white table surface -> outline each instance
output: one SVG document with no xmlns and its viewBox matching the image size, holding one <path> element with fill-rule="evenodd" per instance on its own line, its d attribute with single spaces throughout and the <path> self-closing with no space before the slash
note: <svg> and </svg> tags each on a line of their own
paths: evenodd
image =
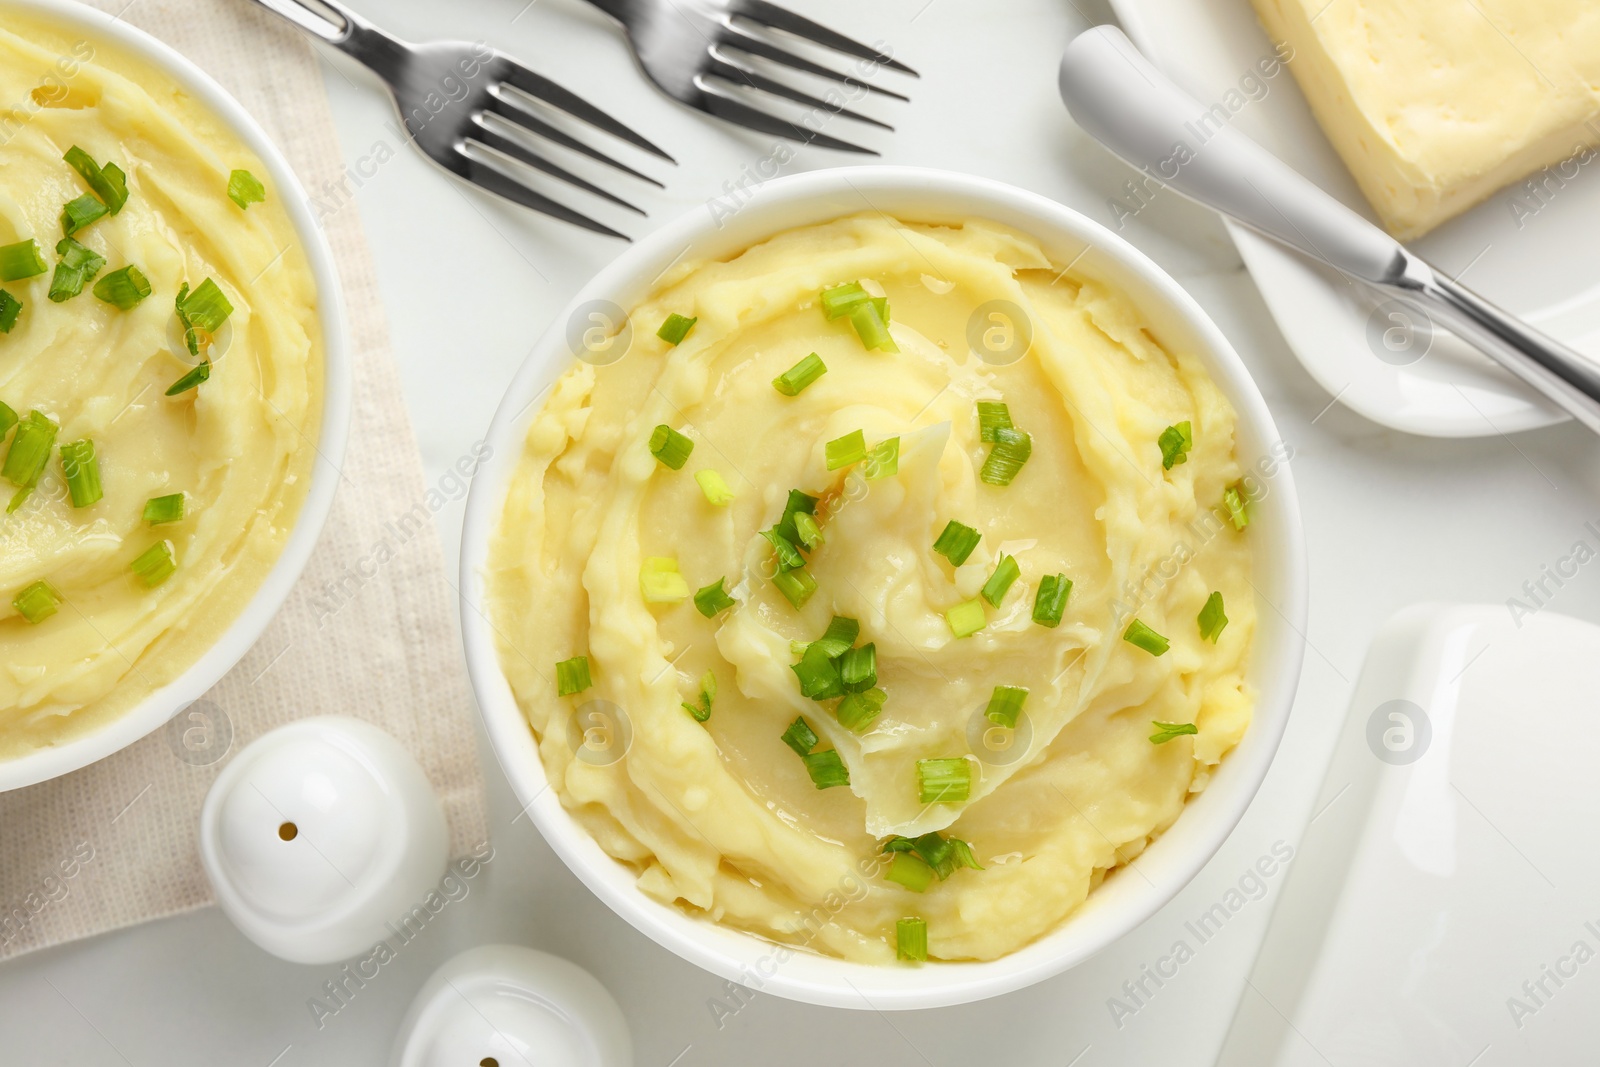
<svg viewBox="0 0 1600 1067">
<path fill-rule="evenodd" d="M 374 1065 L 385 1063 L 392 1034 L 411 997 L 434 966 L 465 947 L 500 939 L 561 953 L 590 969 L 614 992 L 630 1021 L 640 1067 L 722 1064 L 1210 1064 L 1241 996 L 1272 998 L 1245 983 L 1281 874 L 1266 898 L 1247 904 L 1133 1015 L 1115 1022 L 1107 1003 L 1186 933 L 1185 922 L 1210 908 L 1274 842 L 1298 840 L 1370 636 L 1397 607 L 1428 598 L 1502 602 L 1571 547 L 1586 520 L 1600 517 L 1596 442 L 1570 425 L 1507 439 L 1448 441 L 1403 437 L 1334 406 L 1287 351 L 1221 227 L 1210 215 L 1166 194 L 1122 231 L 1184 283 L 1239 348 L 1294 449 L 1312 563 L 1310 645 L 1296 709 L 1276 762 L 1254 805 L 1216 858 L 1170 906 L 1096 960 L 1026 991 L 968 1007 L 891 1015 L 812 1008 L 758 995 L 719 1028 L 713 1009 L 723 984 L 652 944 L 593 899 L 516 813 L 506 782 L 486 751 L 495 857 L 463 902 L 452 905 L 320 1030 L 307 1005 L 337 968 L 287 965 L 253 948 L 213 909 L 37 954 L 0 968 L 0 1062 L 22 1065 Z M 395 348 L 430 484 L 477 440 L 523 353 L 581 284 L 622 246 L 499 204 L 456 184 L 404 149 L 374 170 L 369 161 L 396 144 L 387 103 L 365 75 L 339 59 L 324 69 L 357 206 L 375 254 Z M 899 131 L 864 133 L 888 162 L 973 171 L 1044 193 L 1106 223 L 1128 172 L 1072 126 L 1053 89 L 1057 57 L 1071 34 L 1110 15 L 1094 0 L 878 0 L 796 0 L 795 6 L 864 40 L 885 39 L 923 75 L 909 104 L 873 104 Z M 652 217 L 633 232 L 704 203 L 773 150 L 774 141 L 706 120 L 659 97 L 637 76 L 619 35 L 579 0 L 360 0 L 355 7 L 403 35 L 483 38 L 521 57 L 657 139 L 680 159 L 663 194 L 625 185 Z M 1585 570 L 1556 594 L 1556 610 L 1600 622 L 1596 577 Z M 437 516 L 453 573 L 461 514 L 459 502 Z M 785 172 L 852 163 L 835 153 L 804 150 Z"/>
</svg>

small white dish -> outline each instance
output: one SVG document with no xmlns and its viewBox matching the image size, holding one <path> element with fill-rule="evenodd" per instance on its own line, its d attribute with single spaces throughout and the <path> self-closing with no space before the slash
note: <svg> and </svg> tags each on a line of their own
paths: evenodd
<svg viewBox="0 0 1600 1067">
<path fill-rule="evenodd" d="M 489 945 L 471 949 L 449 960 L 430 976 L 414 999 L 401 1026 L 389 1061 L 392 1067 L 518 1067 L 632 1067 L 632 1044 L 625 1018 L 609 992 L 590 973 L 564 959 L 529 948 L 507 945 Z"/>
<path fill-rule="evenodd" d="M 417 761 L 392 736 L 368 723 L 347 717 L 329 716 L 301 720 L 267 733 L 239 752 L 217 777 L 202 808 L 199 842 L 201 861 L 223 911 L 248 938 L 273 955 L 297 963 L 329 963 L 349 958 L 390 937 L 392 925 L 402 923 L 442 879 L 448 859 L 448 828 L 438 799 Z"/>
<path fill-rule="evenodd" d="M 693 210 L 635 244 L 585 286 L 534 347 L 514 378 L 486 436 L 493 452 L 475 476 L 465 515 L 461 569 L 462 616 L 468 664 L 488 734 L 518 799 L 558 855 L 615 912 L 657 942 L 711 972 L 757 990 L 809 1003 L 870 1010 L 928 1008 L 975 1001 L 1027 986 L 1081 963 L 1153 915 L 1197 873 L 1231 832 L 1262 781 L 1286 725 L 1303 655 L 1307 576 L 1297 494 L 1286 463 L 1269 479 L 1252 521 L 1261 609 L 1248 680 L 1259 693 L 1254 720 L 1241 743 L 1178 820 L 1125 871 L 1107 878 L 1060 928 L 1009 956 L 993 961 L 879 967 L 801 952 L 694 916 L 648 897 L 637 887 L 635 872 L 609 856 L 568 812 L 546 778 L 535 739 L 500 668 L 495 633 L 484 615 L 486 558 L 491 535 L 542 389 L 569 365 L 583 332 L 569 342 L 569 323 L 588 324 L 591 309 L 635 307 L 664 271 L 682 259 L 726 257 L 785 230 L 865 211 L 946 225 L 987 218 L 1037 237 L 1054 260 L 1120 289 L 1133 299 L 1157 336 L 1196 355 L 1237 410 L 1239 455 L 1246 467 L 1284 445 L 1261 395 L 1226 339 L 1181 286 L 1131 245 L 1091 220 L 1046 198 L 989 179 L 919 168 L 856 167 L 783 178 L 764 184 L 729 218 Z"/>
</svg>

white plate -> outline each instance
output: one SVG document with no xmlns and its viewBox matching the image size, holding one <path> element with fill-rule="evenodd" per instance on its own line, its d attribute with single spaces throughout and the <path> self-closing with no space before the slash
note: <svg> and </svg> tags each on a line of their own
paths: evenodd
<svg viewBox="0 0 1600 1067">
<path fill-rule="evenodd" d="M 1546 426 L 1568 418 L 1452 335 L 1430 336 L 1425 323 L 1413 334 L 1379 307 L 1379 301 L 1337 273 L 1230 223 L 1229 232 L 1289 345 L 1311 375 L 1341 403 L 1374 421 L 1410 433 L 1446 437 L 1486 436 Z M 1520 218 L 1512 206 L 1520 187 L 1510 187 L 1412 244 L 1411 248 L 1476 291 L 1589 356 L 1600 358 L 1600 177 L 1597 159 L 1562 184 L 1548 182 L 1543 200 L 1523 192 Z M 1129 37 L 1165 72 L 1209 107 L 1237 91 L 1232 123 L 1351 207 L 1373 219 L 1374 215 L 1316 122 L 1291 73 L 1282 69 L 1252 94 L 1245 80 L 1274 49 L 1247 0 L 1110 0 Z"/>
</svg>

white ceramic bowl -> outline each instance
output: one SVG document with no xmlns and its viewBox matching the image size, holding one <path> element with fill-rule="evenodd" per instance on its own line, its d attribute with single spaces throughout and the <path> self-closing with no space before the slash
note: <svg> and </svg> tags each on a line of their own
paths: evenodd
<svg viewBox="0 0 1600 1067">
<path fill-rule="evenodd" d="M 489 735 L 518 798 L 562 860 L 613 910 L 655 941 L 713 973 L 780 996 L 821 1005 L 879 1009 L 927 1008 L 974 1001 L 1024 987 L 1075 966 L 1137 926 L 1173 897 L 1212 856 L 1235 826 L 1263 779 L 1286 724 L 1302 661 L 1307 579 L 1297 497 L 1286 464 L 1264 482 L 1269 492 L 1255 506 L 1251 528 L 1261 609 L 1249 677 L 1259 694 L 1254 720 L 1243 741 L 1175 824 L 1135 861 L 1138 871 L 1110 876 L 1060 928 L 1017 952 L 996 961 L 881 967 L 798 953 L 779 965 L 774 944 L 660 904 L 637 889 L 633 872 L 607 855 L 565 809 L 547 781 L 531 732 L 500 669 L 492 628 L 483 615 L 487 546 L 539 392 L 573 359 L 565 338 L 568 319 L 581 305 L 600 298 L 631 308 L 647 295 L 657 275 L 680 257 L 725 257 L 780 231 L 868 210 L 916 221 L 956 223 L 985 217 L 1038 237 L 1055 260 L 1117 287 L 1135 299 L 1158 338 L 1196 353 L 1238 411 L 1238 453 L 1246 467 L 1283 444 L 1260 394 L 1227 340 L 1186 292 L 1154 263 L 1110 231 L 1058 203 L 988 179 L 913 168 L 867 167 L 813 173 L 769 182 L 731 218 L 697 210 L 669 224 L 627 251 L 586 286 L 534 348 L 507 391 L 487 437 L 494 452 L 475 477 L 466 511 L 462 558 L 463 623 L 469 667 Z"/>
<path fill-rule="evenodd" d="M 288 213 L 309 261 L 317 292 L 325 365 L 323 410 L 311 485 L 284 551 L 240 615 L 187 671 L 121 716 L 93 732 L 0 764 L 0 791 L 27 786 L 82 768 L 135 742 L 161 726 L 217 683 L 252 647 L 285 600 L 309 558 L 331 507 L 346 446 L 351 405 L 351 381 L 346 349 L 343 301 L 331 250 L 310 209 L 308 198 L 287 162 L 257 123 L 227 92 L 185 57 L 155 38 L 101 12 L 70 0 L 0 0 L 0 8 L 22 9 L 63 26 L 80 28 L 86 39 L 108 41 L 162 69 L 222 119 L 263 162 L 271 179 L 268 184 Z"/>
</svg>

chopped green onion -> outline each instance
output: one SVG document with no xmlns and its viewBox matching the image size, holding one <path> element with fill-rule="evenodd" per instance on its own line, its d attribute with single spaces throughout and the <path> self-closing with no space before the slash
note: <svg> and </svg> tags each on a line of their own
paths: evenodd
<svg viewBox="0 0 1600 1067">
<path fill-rule="evenodd" d="M 71 503 L 74 508 L 88 507 L 102 499 L 103 495 L 98 458 L 92 440 L 85 439 L 62 445 L 60 451 L 63 473 L 68 487 Z"/>
<path fill-rule="evenodd" d="M 696 721 L 704 723 L 709 720 L 717 690 L 717 685 L 714 672 L 708 669 L 701 677 L 700 684 L 699 702 L 696 706 L 683 701 L 682 705 Z"/>
<path fill-rule="evenodd" d="M 180 492 L 151 498 L 145 504 L 142 517 L 144 522 L 151 525 L 165 524 L 180 521 L 185 517 L 186 507 L 186 498 L 184 493 Z"/>
<path fill-rule="evenodd" d="M 914 850 L 915 846 L 912 839 L 898 835 L 893 835 L 884 844 L 881 851 L 886 854 L 892 854 L 898 852 L 909 852 Z"/>
<path fill-rule="evenodd" d="M 917 917 L 907 917 L 896 920 L 896 960 L 925 962 L 928 958 L 927 926 L 924 919 Z"/>
<path fill-rule="evenodd" d="M 969 843 L 961 839 L 951 838 L 952 856 L 956 867 L 979 870 L 985 869 L 977 860 Z"/>
<path fill-rule="evenodd" d="M 813 515 L 803 512 L 798 512 L 792 517 L 801 543 L 809 550 L 813 550 L 825 540 L 820 528 Z"/>
<path fill-rule="evenodd" d="M 791 397 L 796 396 L 826 372 L 827 368 L 816 352 L 812 352 L 784 373 L 773 380 L 772 384 L 780 394 Z"/>
<path fill-rule="evenodd" d="M 131 569 L 147 588 L 153 588 L 163 583 L 175 572 L 177 565 L 174 547 L 170 540 L 163 540 L 153 545 L 131 562 Z"/>
<path fill-rule="evenodd" d="M 97 274 L 106 262 L 104 258 L 71 237 L 66 237 L 56 244 L 56 251 L 61 258 L 56 266 L 48 293 L 49 300 L 59 303 L 80 294 L 85 284 Z"/>
<path fill-rule="evenodd" d="M 869 450 L 866 456 L 863 469 L 866 480 L 874 480 L 898 474 L 898 466 L 900 437 L 891 437 L 879 443 Z"/>
<path fill-rule="evenodd" d="M 962 638 L 982 630 L 986 624 L 986 617 L 981 599 L 975 599 L 954 606 L 946 612 L 947 623 L 955 637 Z"/>
<path fill-rule="evenodd" d="M 587 655 L 579 655 L 556 664 L 558 696 L 568 696 L 587 690 L 592 684 L 591 669 Z"/>
<path fill-rule="evenodd" d="M 995 442 L 979 473 L 979 479 L 987 484 L 998 486 L 1008 486 L 1031 456 L 1032 444 L 1031 435 L 1011 428 L 997 428 L 994 432 Z"/>
<path fill-rule="evenodd" d="M 0 281 L 11 281 L 20 280 L 43 274 L 48 268 L 41 248 L 36 240 L 29 239 L 0 247 Z"/>
<path fill-rule="evenodd" d="M 59 429 L 58 425 L 35 409 L 20 421 L 0 471 L 1 476 L 18 488 L 31 488 L 35 485 L 49 458 Z"/>
<path fill-rule="evenodd" d="M 52 302 L 61 303 L 80 294 L 86 282 L 85 271 L 69 268 L 64 261 L 58 263 L 53 274 L 47 296 Z"/>
<path fill-rule="evenodd" d="M 953 844 L 936 832 L 928 832 L 911 841 L 913 849 L 942 881 L 955 871 L 954 850 Z"/>
<path fill-rule="evenodd" d="M 776 527 L 759 532 L 761 536 L 771 544 L 775 551 L 780 571 L 790 571 L 804 566 L 805 561 L 795 545 L 777 531 Z"/>
<path fill-rule="evenodd" d="M 976 403 L 980 429 L 980 440 L 984 442 L 996 442 L 996 430 L 1014 428 L 1007 403 L 981 400 Z"/>
<path fill-rule="evenodd" d="M 109 213 L 105 204 L 91 194 L 85 194 L 65 204 L 61 217 L 61 221 L 64 234 L 70 237 Z"/>
<path fill-rule="evenodd" d="M 845 692 L 842 681 L 839 663 L 828 656 L 826 650 L 815 642 L 806 648 L 799 662 L 790 666 L 798 678 L 801 694 L 818 702 L 840 696 Z"/>
<path fill-rule="evenodd" d="M 40 579 L 31 584 L 19 592 L 12 601 L 13 606 L 23 618 L 31 624 L 37 624 L 56 613 L 63 598 L 48 581 Z"/>
<path fill-rule="evenodd" d="M 23 308 L 23 302 L 4 289 L 0 289 L 0 333 L 9 333 L 15 325 Z"/>
<path fill-rule="evenodd" d="M 1158 721 L 1152 721 L 1152 725 L 1157 728 L 1157 732 L 1149 736 L 1149 740 L 1156 745 L 1164 744 L 1179 736 L 1198 734 L 1198 726 L 1193 723 L 1166 723 Z"/>
<path fill-rule="evenodd" d="M 1246 500 L 1237 484 L 1224 490 L 1222 499 L 1223 503 L 1236 530 L 1242 530 L 1249 524 L 1249 517 Z"/>
<path fill-rule="evenodd" d="M 1020 568 L 1012 555 L 1003 555 L 992 574 L 981 590 L 981 595 L 991 606 L 998 607 L 1011 586 L 1020 575 Z"/>
<path fill-rule="evenodd" d="M 815 580 L 804 568 L 782 571 L 773 577 L 772 582 L 797 611 L 801 609 L 818 587 Z"/>
<path fill-rule="evenodd" d="M 900 351 L 889 333 L 886 301 L 881 308 L 878 301 L 871 300 L 856 305 L 849 313 L 850 320 L 864 347 L 870 351 L 877 350 L 892 353 Z"/>
<path fill-rule="evenodd" d="M 1062 574 L 1044 576 L 1040 581 L 1032 612 L 1032 621 L 1048 627 L 1055 627 L 1060 623 L 1073 583 Z"/>
<path fill-rule="evenodd" d="M 953 566 L 962 566 L 981 539 L 981 534 L 973 528 L 955 520 L 950 520 L 936 540 L 933 546 L 934 551 L 946 557 Z"/>
<path fill-rule="evenodd" d="M 848 466 L 865 459 L 866 449 L 863 431 L 859 429 L 826 443 L 826 469 L 832 471 Z"/>
<path fill-rule="evenodd" d="M 814 514 L 819 499 L 798 490 L 790 490 L 780 521 L 772 528 L 792 544 L 798 543 L 800 540 L 795 522 L 795 516 L 800 513 Z"/>
<path fill-rule="evenodd" d="M 124 311 L 130 310 L 151 293 L 151 286 L 148 280 L 136 266 L 130 264 L 103 277 L 95 285 L 93 291 L 96 297 Z"/>
<path fill-rule="evenodd" d="M 889 881 L 894 882 L 914 892 L 924 893 L 933 880 L 934 871 L 919 857 L 911 851 L 895 851 L 884 877 Z"/>
<path fill-rule="evenodd" d="M 1186 462 L 1188 452 L 1193 448 L 1192 426 L 1190 421 L 1184 421 L 1168 427 L 1161 433 L 1158 442 L 1162 455 L 1163 468 L 1169 470 L 1175 465 Z"/>
<path fill-rule="evenodd" d="M 797 717 L 781 736 L 781 740 L 799 755 L 803 757 L 811 753 L 818 742 L 818 737 L 802 717 Z"/>
<path fill-rule="evenodd" d="M 125 204 L 128 197 L 125 176 L 119 168 L 109 162 L 104 169 L 99 165 L 82 149 L 74 145 L 64 154 L 63 159 L 78 172 L 88 186 L 101 199 L 111 215 L 117 214 Z"/>
<path fill-rule="evenodd" d="M 672 312 L 658 330 L 657 335 L 669 344 L 676 346 L 682 342 L 697 322 L 697 317 L 689 318 Z"/>
<path fill-rule="evenodd" d="M 1124 632 L 1123 639 L 1155 656 L 1163 655 L 1170 647 L 1169 641 L 1140 620 L 1135 618 Z"/>
<path fill-rule="evenodd" d="M 677 559 L 668 557 L 648 557 L 643 562 L 640 572 L 640 585 L 642 596 L 647 603 L 673 603 L 688 598 L 690 594 L 686 581 L 679 571 Z"/>
<path fill-rule="evenodd" d="M 859 733 L 866 729 L 879 715 L 886 701 L 887 695 L 882 689 L 873 688 L 862 692 L 847 693 L 835 709 L 838 720 L 842 726 L 854 732 Z"/>
<path fill-rule="evenodd" d="M 848 693 L 855 693 L 872 689 L 877 683 L 875 644 L 870 642 L 860 647 L 851 649 L 844 653 L 839 662 L 839 671 L 844 690 Z"/>
<path fill-rule="evenodd" d="M 27 486 L 19 489 L 13 494 L 6 508 L 6 513 L 11 514 L 20 509 L 32 495 L 35 487 Z"/>
<path fill-rule="evenodd" d="M 717 507 L 727 506 L 733 500 L 735 495 L 720 473 L 712 469 L 704 469 L 697 472 L 694 476 L 708 502 Z"/>
<path fill-rule="evenodd" d="M 822 309 L 827 319 L 832 320 L 848 313 L 855 307 L 870 300 L 870 296 L 858 282 L 852 282 L 821 291 L 820 298 Z"/>
<path fill-rule="evenodd" d="M 1229 621 L 1225 614 L 1222 594 L 1218 590 L 1210 593 L 1197 618 L 1201 638 L 1215 644 Z"/>
<path fill-rule="evenodd" d="M 221 328 L 233 311 L 233 307 L 215 281 L 209 277 L 191 292 L 186 282 L 181 287 L 175 301 L 175 312 L 185 332 L 186 345 L 191 354 L 198 356 L 203 341 L 208 345 L 211 339 Z"/>
<path fill-rule="evenodd" d="M 815 787 L 819 790 L 850 784 L 849 772 L 836 748 L 804 755 L 802 759 Z"/>
<path fill-rule="evenodd" d="M 227 188 L 227 196 L 242 210 L 247 210 L 250 204 L 264 202 L 265 198 L 265 187 L 249 170 L 236 169 L 231 171 Z"/>
<path fill-rule="evenodd" d="M 969 800 L 971 785 L 971 763 L 964 758 L 949 758 L 917 760 L 916 767 L 920 802 L 924 804 L 939 803 L 961 803 Z"/>
<path fill-rule="evenodd" d="M 211 360 L 203 360 L 171 385 L 165 392 L 165 396 L 175 396 L 194 388 L 209 379 L 211 370 Z"/>
<path fill-rule="evenodd" d="M 725 577 L 720 577 L 717 581 L 696 591 L 693 597 L 694 604 L 701 614 L 707 618 L 713 618 L 720 612 L 736 605 L 737 601 L 724 590 Z"/>
<path fill-rule="evenodd" d="M 2 438 L 18 423 L 19 419 L 14 410 L 4 402 L 0 402 L 0 438 Z"/>
<path fill-rule="evenodd" d="M 662 464 L 674 470 L 680 470 L 684 466 L 693 450 L 694 444 L 690 439 L 665 424 L 660 424 L 653 431 L 649 441 L 650 451 Z"/>
<path fill-rule="evenodd" d="M 1014 728 L 1030 691 L 1025 687 L 999 685 L 995 687 L 985 713 L 988 720 L 1004 728 Z"/>
<path fill-rule="evenodd" d="M 817 648 L 830 659 L 838 658 L 850 649 L 859 635 L 860 627 L 858 620 L 845 617 L 833 616 L 823 636 L 809 646 Z"/>
</svg>

